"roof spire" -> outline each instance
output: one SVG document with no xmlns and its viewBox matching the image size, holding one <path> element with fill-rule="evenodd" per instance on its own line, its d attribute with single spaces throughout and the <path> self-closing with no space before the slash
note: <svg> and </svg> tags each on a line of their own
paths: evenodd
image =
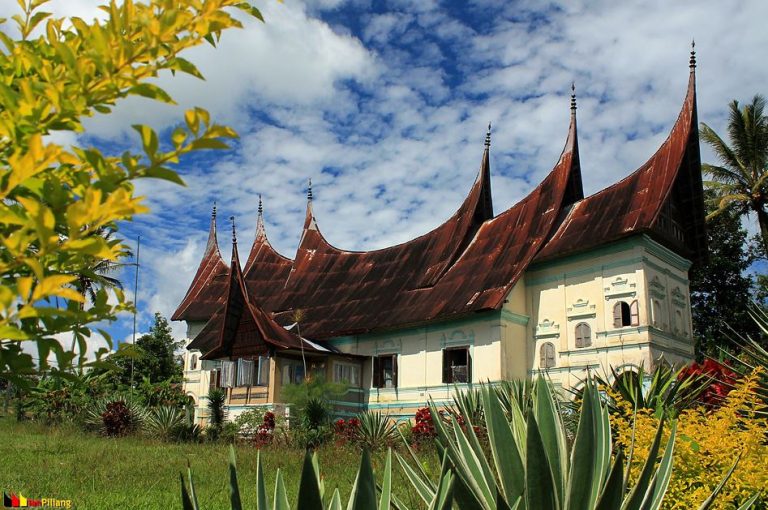
<svg viewBox="0 0 768 510">
<path fill-rule="evenodd" d="M 216 201 L 213 202 L 212 213 L 212 221 L 215 222 L 217 213 L 217 208 Z"/>
<path fill-rule="evenodd" d="M 257 196 L 259 197 L 258 208 L 258 216 L 261 217 L 263 216 L 263 210 L 262 195 L 260 194 Z"/>
<path fill-rule="evenodd" d="M 485 145 L 486 149 L 490 148 L 491 140 L 491 131 L 492 125 L 491 127 L 491 122 L 489 122 L 485 139 Z"/>
<path fill-rule="evenodd" d="M 695 39 L 692 39 L 690 56 L 689 65 L 691 72 L 694 72 L 696 65 Z"/>
<path fill-rule="evenodd" d="M 577 108 L 575 90 L 575 82 L 572 81 L 572 83 L 571 90 L 572 90 L 570 106 L 571 108 L 572 114 L 575 114 L 575 112 Z"/>
<path fill-rule="evenodd" d="M 309 178 L 308 183 L 307 194 L 307 198 L 310 203 L 313 199 L 312 184 L 311 178 Z"/>
<path fill-rule="evenodd" d="M 235 217 L 230 215 L 230 219 L 232 224 L 232 240 L 233 244 L 237 244 L 236 231 L 235 221 Z"/>
</svg>

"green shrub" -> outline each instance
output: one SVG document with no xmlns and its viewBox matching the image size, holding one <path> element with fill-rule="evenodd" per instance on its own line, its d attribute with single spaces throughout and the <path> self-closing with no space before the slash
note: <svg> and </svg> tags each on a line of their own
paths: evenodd
<svg viewBox="0 0 768 510">
<path fill-rule="evenodd" d="M 375 451 L 387 447 L 392 447 L 398 437 L 397 428 L 388 415 L 385 415 L 380 412 L 374 412 L 369 411 L 356 415 L 359 422 L 356 439 L 361 445 L 370 450 Z"/>
<path fill-rule="evenodd" d="M 151 410 L 148 417 L 147 424 L 147 429 L 156 436 L 164 440 L 170 440 L 175 439 L 176 432 L 178 428 L 184 421 L 184 413 L 180 412 L 176 407 L 170 406 L 162 406 Z"/>
<path fill-rule="evenodd" d="M 217 388 L 210 390 L 208 397 L 208 401 L 207 405 L 209 412 L 209 427 L 221 428 L 225 419 L 225 405 L 226 395 L 224 390 Z"/>
<path fill-rule="evenodd" d="M 84 422 L 87 428 L 93 429 L 107 436 L 123 436 L 141 431 L 148 419 L 148 414 L 145 408 L 133 398 L 126 396 L 115 396 L 102 398 L 92 403 L 86 410 Z"/>
</svg>

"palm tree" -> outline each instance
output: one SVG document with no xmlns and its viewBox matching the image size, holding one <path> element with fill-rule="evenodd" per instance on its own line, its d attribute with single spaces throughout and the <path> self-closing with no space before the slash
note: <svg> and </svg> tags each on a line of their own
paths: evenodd
<svg viewBox="0 0 768 510">
<path fill-rule="evenodd" d="M 122 290 L 123 286 L 120 280 L 108 275 L 118 270 L 123 265 L 111 260 L 94 258 L 90 264 L 85 264 L 77 269 L 75 274 L 76 278 L 72 284 L 73 286 L 84 298 L 89 299 L 93 302 L 97 299 L 97 291 L 100 289 L 115 289 Z M 109 227 L 100 227 L 93 235 L 101 236 L 109 244 L 121 242 L 112 238 L 116 232 L 116 229 Z M 133 255 L 130 250 L 124 249 L 120 256 L 123 257 L 129 257 Z M 71 351 L 74 351 L 77 338 L 76 332 L 73 332 L 73 339 Z M 80 309 L 82 310 L 85 304 L 81 302 Z"/>
<path fill-rule="evenodd" d="M 766 99 L 760 94 L 754 96 L 751 103 L 740 109 L 738 101 L 734 100 L 730 103 L 730 112 L 727 130 L 731 145 L 726 144 L 714 130 L 702 122 L 700 133 L 701 139 L 712 147 L 722 166 L 703 164 L 701 169 L 713 179 L 705 184 L 715 192 L 713 203 L 715 211 L 709 215 L 708 219 L 731 208 L 740 216 L 755 212 L 760 228 L 764 255 L 768 257 L 768 192 L 768 119 L 764 114 Z"/>
</svg>

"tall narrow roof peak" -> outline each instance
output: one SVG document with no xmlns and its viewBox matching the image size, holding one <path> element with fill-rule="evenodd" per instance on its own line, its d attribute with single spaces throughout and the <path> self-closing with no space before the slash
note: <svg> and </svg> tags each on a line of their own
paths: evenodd
<svg viewBox="0 0 768 510">
<path fill-rule="evenodd" d="M 485 145 L 486 149 L 490 148 L 491 140 L 491 131 L 492 125 L 491 127 L 491 122 L 489 122 L 485 140 Z"/>
<path fill-rule="evenodd" d="M 691 72 L 695 72 L 696 64 L 695 39 L 692 39 L 690 56 L 689 65 Z"/>
<path fill-rule="evenodd" d="M 236 231 L 235 218 L 234 216 L 230 216 L 230 220 L 232 225 L 232 241 L 233 245 L 236 245 L 237 243 Z"/>
<path fill-rule="evenodd" d="M 310 177 L 308 181 L 307 195 L 307 199 L 310 203 L 313 199 L 312 183 L 311 179 Z"/>
<path fill-rule="evenodd" d="M 572 89 L 570 107 L 571 107 L 572 115 L 575 115 L 575 112 L 577 108 L 575 89 L 575 82 L 572 82 L 571 91 Z"/>
</svg>

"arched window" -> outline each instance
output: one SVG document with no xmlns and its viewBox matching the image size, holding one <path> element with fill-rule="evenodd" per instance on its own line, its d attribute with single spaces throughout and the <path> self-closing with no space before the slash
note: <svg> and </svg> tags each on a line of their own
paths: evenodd
<svg viewBox="0 0 768 510">
<path fill-rule="evenodd" d="M 550 342 L 545 342 L 540 348 L 540 368 L 543 369 L 553 368 L 555 365 L 555 349 L 554 345 Z"/>
<path fill-rule="evenodd" d="M 684 333 L 683 324 L 683 318 L 681 310 L 676 310 L 675 313 L 675 333 L 681 334 Z"/>
<path fill-rule="evenodd" d="M 195 353 L 191 358 L 190 361 L 190 370 L 195 370 L 197 369 L 198 357 Z"/>
<path fill-rule="evenodd" d="M 585 323 L 581 323 L 576 326 L 575 330 L 576 342 L 576 347 L 579 348 L 587 347 L 591 346 L 591 329 L 589 325 Z"/>
<path fill-rule="evenodd" d="M 620 328 L 626 326 L 637 326 L 639 323 L 639 312 L 638 303 L 635 299 L 631 305 L 621 301 L 615 304 L 613 311 L 614 323 L 614 328 Z"/>
<path fill-rule="evenodd" d="M 663 322 L 662 317 L 661 305 L 658 299 L 653 299 L 651 302 L 652 325 L 658 328 L 661 328 Z"/>
</svg>

